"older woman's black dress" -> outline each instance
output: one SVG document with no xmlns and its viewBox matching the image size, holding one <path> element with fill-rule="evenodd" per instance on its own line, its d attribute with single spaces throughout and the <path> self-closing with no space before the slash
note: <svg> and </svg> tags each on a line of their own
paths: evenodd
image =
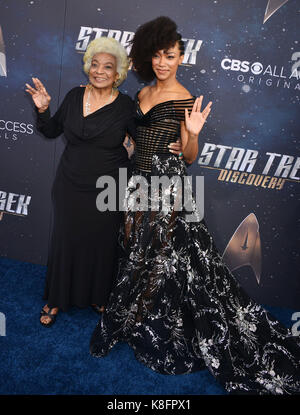
<svg viewBox="0 0 300 415">
<path fill-rule="evenodd" d="M 51 119 L 49 110 L 38 115 L 37 127 L 46 137 L 54 138 L 64 133 L 67 143 L 58 167 L 52 190 L 54 210 L 53 230 L 47 266 L 46 283 L 44 297 L 50 307 L 58 307 L 64 311 L 70 306 L 86 307 L 92 304 L 106 305 L 114 276 L 117 253 L 117 239 L 120 225 L 123 215 L 121 211 L 99 211 L 96 206 L 96 197 L 104 188 L 96 188 L 96 182 L 99 177 L 105 175 L 112 176 L 116 181 L 116 191 L 118 188 L 120 167 L 131 167 L 127 152 L 122 143 L 127 131 L 133 136 L 134 126 L 132 115 L 133 102 L 129 96 L 120 93 L 114 101 L 86 117 L 83 116 L 83 97 L 85 88 L 76 87 L 68 93 L 55 115 Z"/>
</svg>

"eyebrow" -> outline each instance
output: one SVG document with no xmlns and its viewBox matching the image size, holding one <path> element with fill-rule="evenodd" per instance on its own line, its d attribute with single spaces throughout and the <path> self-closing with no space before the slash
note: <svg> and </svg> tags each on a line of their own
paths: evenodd
<svg viewBox="0 0 300 415">
<path fill-rule="evenodd" d="M 103 63 L 106 64 L 112 64 L 113 66 L 114 62 L 110 61 L 106 61 L 106 62 Z M 100 62 L 96 59 L 92 59 L 91 63 L 92 62 L 94 61 L 98 63 Z"/>
</svg>

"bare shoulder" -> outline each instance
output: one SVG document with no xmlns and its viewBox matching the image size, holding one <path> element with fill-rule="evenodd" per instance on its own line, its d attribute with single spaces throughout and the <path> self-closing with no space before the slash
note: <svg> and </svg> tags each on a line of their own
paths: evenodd
<svg viewBox="0 0 300 415">
<path fill-rule="evenodd" d="M 150 90 L 150 86 L 145 86 L 145 87 L 141 89 L 138 95 L 139 100 L 140 99 L 143 99 L 147 94 L 148 96 L 148 94 Z"/>
<path fill-rule="evenodd" d="M 193 96 L 184 86 L 180 84 L 176 91 L 176 95 L 178 100 L 183 100 L 191 98 L 193 98 Z"/>
</svg>

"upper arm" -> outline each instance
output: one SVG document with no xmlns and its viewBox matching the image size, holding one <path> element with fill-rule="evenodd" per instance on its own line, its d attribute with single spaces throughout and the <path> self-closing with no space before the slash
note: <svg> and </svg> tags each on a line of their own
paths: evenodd
<svg viewBox="0 0 300 415">
<path fill-rule="evenodd" d="M 134 141 L 135 140 L 136 134 L 136 126 L 135 121 L 133 115 L 128 121 L 127 125 L 127 129 L 126 129 L 128 133 L 131 137 Z"/>
<path fill-rule="evenodd" d="M 126 133 L 128 133 L 131 137 L 134 141 L 135 140 L 136 134 L 136 125 L 134 117 L 135 105 L 134 101 L 130 98 L 128 96 L 128 104 L 126 104 L 127 109 L 128 113 L 128 117 L 126 123 Z"/>
</svg>

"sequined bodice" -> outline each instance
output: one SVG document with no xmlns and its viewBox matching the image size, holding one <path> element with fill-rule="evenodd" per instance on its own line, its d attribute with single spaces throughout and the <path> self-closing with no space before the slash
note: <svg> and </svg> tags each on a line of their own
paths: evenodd
<svg viewBox="0 0 300 415">
<path fill-rule="evenodd" d="M 180 136 L 180 121 L 185 121 L 185 107 L 190 111 L 196 98 L 194 97 L 182 100 L 172 100 L 160 103 L 154 106 L 145 114 L 142 111 L 139 104 L 138 95 L 136 93 L 135 102 L 135 115 L 137 124 L 136 139 L 136 165 L 138 169 L 150 172 L 152 164 L 152 158 L 154 154 L 165 154 L 170 155 L 168 146 L 171 142 L 175 142 Z"/>
</svg>

